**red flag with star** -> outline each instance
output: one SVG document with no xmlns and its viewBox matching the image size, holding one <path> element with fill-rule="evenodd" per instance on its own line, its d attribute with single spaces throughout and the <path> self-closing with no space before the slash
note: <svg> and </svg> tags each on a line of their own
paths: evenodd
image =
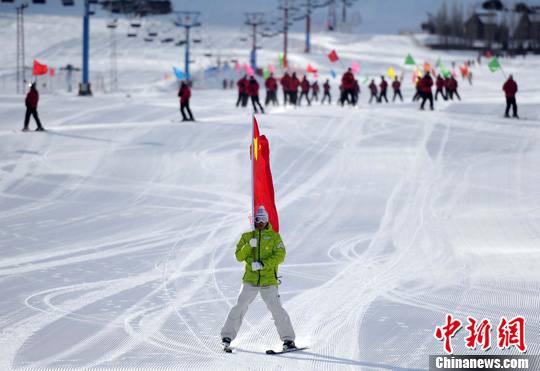
<svg viewBox="0 0 540 371">
<path fill-rule="evenodd" d="M 252 174 L 253 216 L 260 205 L 264 207 L 268 213 L 269 221 L 275 231 L 279 233 L 279 221 L 275 201 L 273 181 L 270 166 L 269 151 L 269 142 L 265 135 L 260 135 L 256 118 L 253 115 L 253 134 L 251 148 Z"/>
</svg>

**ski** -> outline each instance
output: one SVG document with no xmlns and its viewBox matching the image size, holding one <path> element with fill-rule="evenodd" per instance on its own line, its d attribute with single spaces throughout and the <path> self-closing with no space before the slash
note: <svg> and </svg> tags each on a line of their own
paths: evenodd
<svg viewBox="0 0 540 371">
<path fill-rule="evenodd" d="M 225 353 L 232 353 L 233 351 L 231 347 L 229 346 L 223 346 L 223 349 Z"/>
<path fill-rule="evenodd" d="M 277 351 L 271 350 L 272 349 L 266 351 L 266 354 L 271 355 L 276 355 L 293 352 L 300 351 L 307 349 L 309 348 L 307 347 L 302 347 L 300 348 L 293 348 L 286 350 Z"/>
</svg>

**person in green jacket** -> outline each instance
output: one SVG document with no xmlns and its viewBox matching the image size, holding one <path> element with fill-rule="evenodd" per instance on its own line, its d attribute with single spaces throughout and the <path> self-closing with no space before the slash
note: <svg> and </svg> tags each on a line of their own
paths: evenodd
<svg viewBox="0 0 540 371">
<path fill-rule="evenodd" d="M 264 207 L 260 206 L 257 210 L 255 216 L 255 230 L 244 233 L 237 244 L 235 255 L 237 260 L 245 263 L 245 273 L 243 277 L 243 285 L 236 304 L 230 311 L 221 332 L 223 346 L 228 348 L 237 335 L 249 305 L 260 292 L 262 298 L 272 315 L 279 335 L 283 343 L 283 349 L 288 350 L 296 347 L 294 342 L 295 336 L 289 315 L 282 306 L 278 290 L 278 267 L 284 260 L 286 253 L 285 248 L 280 235 L 272 229 L 271 225 L 268 221 L 268 215 Z"/>
</svg>

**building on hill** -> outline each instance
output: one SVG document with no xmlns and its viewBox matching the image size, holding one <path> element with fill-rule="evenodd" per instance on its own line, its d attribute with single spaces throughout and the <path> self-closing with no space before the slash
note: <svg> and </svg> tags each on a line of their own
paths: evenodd
<svg viewBox="0 0 540 371">
<path fill-rule="evenodd" d="M 479 50 L 486 49 L 522 51 L 526 50 L 540 52 L 540 6 L 535 6 L 520 2 L 509 8 L 501 0 L 487 0 L 479 7 L 471 11 L 467 17 L 462 18 L 462 14 L 454 12 L 450 15 L 444 4 L 436 16 L 430 16 L 428 21 L 422 24 L 422 30 L 439 36 L 439 43 L 430 45 L 435 48 L 454 48 L 475 49 Z M 463 20 L 460 27 L 456 27 L 456 14 Z"/>
</svg>

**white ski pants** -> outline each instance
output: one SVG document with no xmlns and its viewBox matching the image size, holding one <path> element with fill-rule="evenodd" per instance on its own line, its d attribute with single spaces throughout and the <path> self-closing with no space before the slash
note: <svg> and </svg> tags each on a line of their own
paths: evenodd
<svg viewBox="0 0 540 371">
<path fill-rule="evenodd" d="M 249 284 L 244 284 L 238 297 L 237 303 L 230 311 L 221 332 L 221 338 L 229 337 L 232 341 L 236 337 L 249 306 L 253 301 L 259 292 L 268 309 L 270 310 L 279 335 L 282 341 L 295 340 L 295 334 L 288 314 L 282 306 L 277 286 L 269 286 L 263 287 L 253 286 Z"/>
</svg>

